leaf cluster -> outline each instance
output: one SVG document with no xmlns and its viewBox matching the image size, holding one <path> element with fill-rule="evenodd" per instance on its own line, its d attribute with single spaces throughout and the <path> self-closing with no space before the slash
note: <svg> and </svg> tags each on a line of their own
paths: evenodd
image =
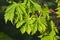
<svg viewBox="0 0 60 40">
<path fill-rule="evenodd" d="M 41 40 L 57 40 L 58 39 L 56 35 L 57 29 L 56 29 L 55 25 L 52 20 L 50 20 L 50 16 L 49 16 L 50 11 L 49 11 L 48 7 L 43 7 L 37 3 L 36 0 L 33 1 L 33 0 L 24 0 L 23 4 L 22 2 L 16 3 L 16 2 L 13 2 L 12 5 L 8 6 L 5 12 L 5 15 L 4 16 L 5 21 L 7 23 L 8 21 L 11 21 L 12 24 L 16 25 L 16 28 L 20 28 L 20 30 L 23 35 L 25 32 L 27 32 L 27 34 L 32 35 L 35 34 L 38 31 L 41 33 L 41 35 L 37 37 L 40 37 L 41 38 Z M 50 21 L 49 20 L 50 20 Z"/>
</svg>

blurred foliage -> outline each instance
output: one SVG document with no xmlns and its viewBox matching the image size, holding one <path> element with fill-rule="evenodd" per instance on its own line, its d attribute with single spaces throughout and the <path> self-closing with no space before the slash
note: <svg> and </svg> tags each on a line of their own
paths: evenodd
<svg viewBox="0 0 60 40">
<path fill-rule="evenodd" d="M 50 1 L 46 0 L 37 0 L 39 1 L 35 0 L 23 0 L 25 1 L 21 0 L 4 0 L 8 2 L 7 3 L 10 5 L 8 6 L 4 5 L 6 6 L 0 6 L 0 12 L 3 12 L 4 10 L 5 14 L 4 16 L 5 22 L 6 23 L 9 21 L 11 21 L 12 24 L 16 26 L 17 30 L 18 28 L 22 34 L 26 33 L 30 35 L 33 35 L 37 33 L 38 30 L 40 32 L 40 36 L 38 35 L 39 38 L 41 38 L 41 40 L 58 40 L 59 38 L 60 37 L 55 34 L 59 32 L 58 31 L 56 27 L 54 22 L 53 21 L 52 19 L 51 21 L 50 10 L 49 11 L 50 8 L 54 10 L 59 10 L 56 12 L 60 17 L 60 12 L 59 1 L 57 0 L 48 0 Z M 1 2 L 2 4 L 2 1 L 0 1 Z M 31 40 L 33 39 L 28 39 Z M 57 5 L 58 3 L 58 7 Z M 26 40 L 28 40 L 27 38 Z M 3 2 L 3 3 L 4 3 L 5 2 Z M 39 4 L 38 5 L 38 3 L 39 3 Z"/>
<path fill-rule="evenodd" d="M 14 40 L 12 38 L 2 32 L 0 32 L 0 40 Z"/>
</svg>

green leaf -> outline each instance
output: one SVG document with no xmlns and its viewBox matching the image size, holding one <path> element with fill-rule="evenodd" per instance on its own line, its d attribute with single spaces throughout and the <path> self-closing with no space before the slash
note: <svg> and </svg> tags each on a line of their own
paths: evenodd
<svg viewBox="0 0 60 40">
<path fill-rule="evenodd" d="M 27 25 L 23 26 L 20 30 L 23 35 L 26 31 L 26 26 Z"/>
<path fill-rule="evenodd" d="M 27 29 L 26 31 L 30 36 L 31 31 L 31 27 L 28 23 L 27 25 Z"/>
<path fill-rule="evenodd" d="M 36 20 L 36 18 L 31 18 L 29 24 L 33 24 Z"/>
<path fill-rule="evenodd" d="M 16 7 L 17 4 L 14 2 L 13 4 L 8 6 L 5 12 L 10 12 L 8 11 L 12 10 L 12 8 Z"/>
<path fill-rule="evenodd" d="M 58 6 L 60 6 L 60 0 L 58 0 Z"/>
<path fill-rule="evenodd" d="M 32 28 L 32 35 L 36 33 L 37 31 L 37 26 L 38 28 L 37 22 L 33 24 L 31 25 L 33 25 Z"/>
<path fill-rule="evenodd" d="M 16 27 L 17 28 L 21 27 L 21 25 L 22 25 L 26 22 L 24 21 L 19 21 L 21 22 L 17 22 Z"/>
<path fill-rule="evenodd" d="M 31 2 L 36 9 L 36 11 L 41 12 L 42 10 L 41 6 L 39 4 L 35 3 L 32 1 Z"/>
<path fill-rule="evenodd" d="M 41 23 L 39 24 L 42 30 L 42 32 L 45 32 L 46 30 L 46 26 L 43 24 Z"/>
<path fill-rule="evenodd" d="M 4 17 L 6 24 L 8 20 L 12 22 L 13 22 L 14 15 L 15 7 L 16 9 L 16 4 L 14 4 L 9 7 L 7 9 L 5 13 L 6 13 L 4 16 Z"/>
<path fill-rule="evenodd" d="M 24 2 L 22 3 L 26 4 L 28 0 L 24 0 Z"/>
<path fill-rule="evenodd" d="M 59 16 L 57 17 L 60 17 L 60 7 L 59 7 L 55 10 L 59 10 L 55 13 Z"/>
<path fill-rule="evenodd" d="M 23 13 L 24 11 L 25 15 L 27 15 L 26 12 L 26 8 L 24 4 L 23 6 L 22 2 L 19 6 L 21 9 Z"/>
<path fill-rule="evenodd" d="M 50 40 L 52 39 L 48 36 L 44 36 L 44 37 L 40 39 L 42 40 Z"/>
</svg>

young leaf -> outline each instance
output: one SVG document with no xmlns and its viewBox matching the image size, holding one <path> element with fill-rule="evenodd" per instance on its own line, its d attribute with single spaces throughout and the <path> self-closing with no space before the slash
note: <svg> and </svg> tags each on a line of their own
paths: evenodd
<svg viewBox="0 0 60 40">
<path fill-rule="evenodd" d="M 23 35 L 26 31 L 26 26 L 27 25 L 23 26 L 20 30 Z"/>
<path fill-rule="evenodd" d="M 22 25 L 26 22 L 22 20 L 23 21 L 17 22 L 16 27 L 17 28 L 21 27 L 21 25 Z"/>
<path fill-rule="evenodd" d="M 8 20 L 12 22 L 13 22 L 14 15 L 15 7 L 16 9 L 16 4 L 13 4 L 13 5 L 7 8 L 6 13 L 4 16 L 4 17 L 6 24 Z M 8 10 L 9 10 L 9 11 L 8 12 Z"/>
<path fill-rule="evenodd" d="M 27 29 L 26 31 L 30 36 L 31 31 L 31 27 L 28 23 L 27 25 Z"/>
<path fill-rule="evenodd" d="M 35 26 L 32 26 L 32 35 L 36 33 L 37 31 L 37 26 L 38 28 L 37 22 L 33 24 Z"/>
</svg>

